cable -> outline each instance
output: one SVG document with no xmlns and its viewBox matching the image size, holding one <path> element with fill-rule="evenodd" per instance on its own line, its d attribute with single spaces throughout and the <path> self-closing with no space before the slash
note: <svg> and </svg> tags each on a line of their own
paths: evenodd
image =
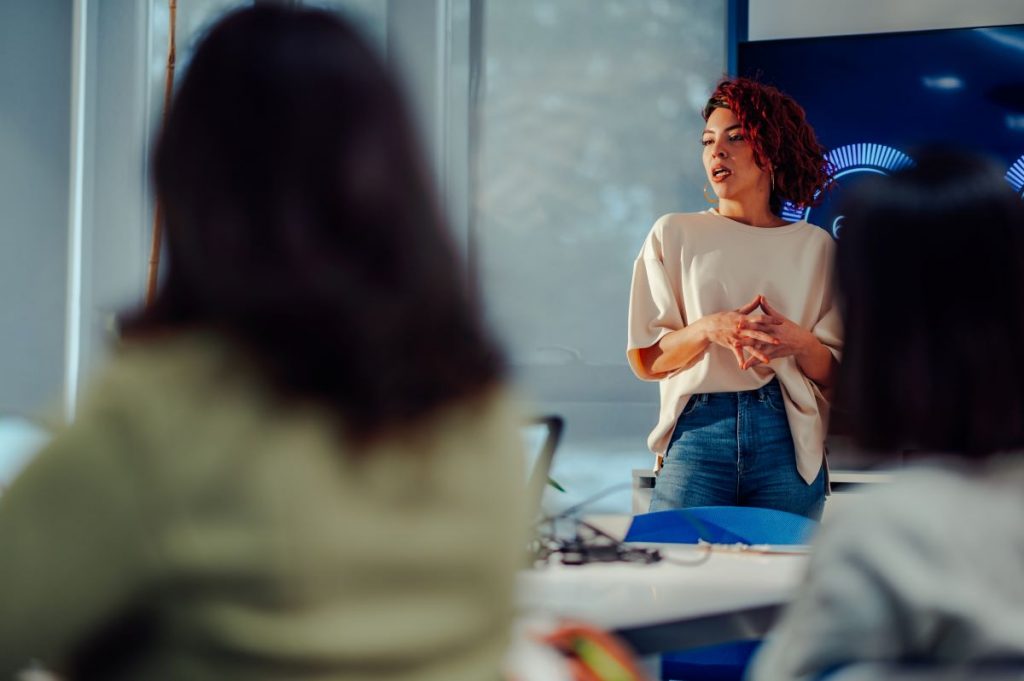
<svg viewBox="0 0 1024 681">
<path fill-rule="evenodd" d="M 587 506 L 608 496 L 613 493 L 626 489 L 632 489 L 632 482 L 626 483 L 619 483 L 603 489 L 593 495 L 574 505 L 552 516 L 548 516 L 538 521 L 538 525 L 551 522 L 568 517 Z"/>
<path fill-rule="evenodd" d="M 599 528 L 581 519 L 572 516 L 595 502 L 624 489 L 632 487 L 632 483 L 619 483 L 603 489 L 581 501 L 553 515 L 541 518 L 535 525 L 539 535 L 531 544 L 536 561 L 546 562 L 554 555 L 560 555 L 562 564 L 579 565 L 595 562 L 626 562 L 651 563 L 662 561 L 674 565 L 689 567 L 699 566 L 710 560 L 713 545 L 703 538 L 709 529 L 698 520 L 684 516 L 680 517 L 698 532 L 699 540 L 698 545 L 705 549 L 695 560 L 683 560 L 668 557 L 657 549 L 629 545 Z M 555 522 L 572 517 L 575 530 L 573 539 L 560 539 L 556 537 Z M 593 544 L 593 538 L 583 538 L 580 533 L 580 528 L 584 528 L 605 541 Z M 538 531 L 543 525 L 551 526 L 546 536 Z"/>
<path fill-rule="evenodd" d="M 709 561 L 713 551 L 713 545 L 702 540 L 696 545 L 704 549 L 703 553 L 696 559 L 687 561 L 668 557 L 662 554 L 662 560 L 667 563 L 687 567 L 692 567 L 701 565 Z"/>
<path fill-rule="evenodd" d="M 589 505 L 623 489 L 632 487 L 632 483 L 617 483 L 600 491 L 578 503 L 552 516 L 545 517 L 536 522 L 538 526 L 547 523 L 551 523 L 570 516 Z M 698 519 L 681 513 L 680 519 L 690 525 L 697 533 L 698 541 L 709 542 L 712 535 L 708 527 Z"/>
</svg>

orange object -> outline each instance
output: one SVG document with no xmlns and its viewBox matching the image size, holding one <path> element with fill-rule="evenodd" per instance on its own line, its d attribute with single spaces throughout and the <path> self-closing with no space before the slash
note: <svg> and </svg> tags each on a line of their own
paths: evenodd
<svg viewBox="0 0 1024 681">
<path fill-rule="evenodd" d="M 155 199 L 151 249 L 147 279 L 146 306 L 150 306 L 155 298 L 156 291 L 159 275 L 159 267 L 162 243 L 162 208 L 159 196 Z M 164 97 L 161 124 L 161 128 L 165 124 L 173 92 L 176 55 L 176 0 L 169 0 L 169 34 L 168 55 Z"/>
<path fill-rule="evenodd" d="M 622 642 L 608 632 L 583 623 L 566 623 L 551 633 L 541 637 L 542 641 L 554 647 L 568 657 L 575 681 L 647 681 L 647 676 L 638 665 L 632 651 Z"/>
</svg>

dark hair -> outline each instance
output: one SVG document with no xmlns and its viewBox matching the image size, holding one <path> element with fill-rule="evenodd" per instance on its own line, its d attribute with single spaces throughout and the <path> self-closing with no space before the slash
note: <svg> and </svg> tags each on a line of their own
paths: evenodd
<svg viewBox="0 0 1024 681">
<path fill-rule="evenodd" d="M 838 250 L 838 277 L 846 340 L 839 376 L 837 402 L 845 411 L 851 436 L 859 445 L 873 451 L 893 451 L 904 448 L 979 457 L 1024 446 L 1024 365 L 1019 358 L 1024 329 L 1024 207 L 996 167 L 986 158 L 932 147 L 916 154 L 917 165 L 888 177 L 875 178 L 857 187 L 844 203 L 844 227 Z"/>
<path fill-rule="evenodd" d="M 486 334 L 467 292 L 451 240 L 440 216 L 396 81 L 369 45 L 348 23 L 328 11 L 260 5 L 230 13 L 202 39 L 176 96 L 155 154 L 155 186 L 166 211 L 167 272 L 154 304 L 124 324 L 129 337 L 196 327 L 219 330 L 247 349 L 282 396 L 321 402 L 337 410 L 353 436 L 368 436 L 421 417 L 449 402 L 474 395 L 500 379 L 504 366 L 499 352 Z"/>
<path fill-rule="evenodd" d="M 751 79 L 739 77 L 721 80 L 702 111 L 703 119 L 707 120 L 716 108 L 724 108 L 732 111 L 753 148 L 755 161 L 759 167 L 774 169 L 774 187 L 769 200 L 771 211 L 777 215 L 781 212 L 783 200 L 788 200 L 799 208 L 819 205 L 824 199 L 823 193 L 832 187 L 834 171 L 803 110 L 793 99 L 776 88 Z"/>
</svg>

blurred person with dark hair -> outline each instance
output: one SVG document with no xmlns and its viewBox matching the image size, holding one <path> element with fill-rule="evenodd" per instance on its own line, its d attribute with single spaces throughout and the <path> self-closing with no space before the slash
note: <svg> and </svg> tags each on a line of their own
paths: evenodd
<svg viewBox="0 0 1024 681">
<path fill-rule="evenodd" d="M 497 679 L 512 615 L 512 586 L 526 540 L 518 417 L 503 392 L 503 362 L 466 291 L 394 78 L 360 35 L 332 13 L 266 4 L 232 13 L 212 28 L 195 53 L 156 147 L 154 186 L 166 210 L 168 269 L 154 304 L 126 319 L 116 358 L 90 390 L 75 422 L 43 452 L 0 499 L 0 677 L 35 659 L 76 679 Z"/>
<path fill-rule="evenodd" d="M 1024 400 L 1024 368 L 1017 359 L 1024 334 L 1024 206 L 992 162 L 970 154 L 934 148 L 917 155 L 917 166 L 863 185 L 846 201 L 843 235 L 838 252 L 840 304 L 846 334 L 845 357 L 839 373 L 837 401 L 843 406 L 855 444 L 877 453 L 917 452 L 913 466 L 863 496 L 849 512 L 830 518 L 818 537 L 806 584 L 755 662 L 752 678 L 758 681 L 810 680 L 854 663 L 963 665 L 1012 664 L 1024 670 Z"/>
<path fill-rule="evenodd" d="M 660 382 L 661 412 L 647 443 L 657 456 L 657 475 L 650 510 L 717 505 L 767 507 L 817 518 L 822 511 L 827 485 L 824 458 L 829 402 L 827 397 L 841 349 L 841 332 L 832 294 L 833 240 L 825 231 L 804 221 L 789 223 L 780 216 L 784 199 L 800 207 L 815 205 L 832 183 L 830 166 L 800 105 L 777 89 L 742 77 L 720 83 L 704 108 L 703 164 L 718 205 L 704 213 L 671 213 L 657 220 L 635 261 L 629 311 L 627 356 L 635 375 Z"/>
</svg>

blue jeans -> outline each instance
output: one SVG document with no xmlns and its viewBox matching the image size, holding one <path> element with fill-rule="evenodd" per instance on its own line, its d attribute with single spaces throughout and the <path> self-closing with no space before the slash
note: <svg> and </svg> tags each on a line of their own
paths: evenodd
<svg viewBox="0 0 1024 681">
<path fill-rule="evenodd" d="M 807 485 L 796 469 L 795 450 L 785 410 L 781 388 L 776 379 L 759 389 L 739 392 L 698 394 L 691 397 L 678 420 L 670 441 L 662 469 L 658 473 L 649 511 L 698 506 L 754 506 L 776 509 L 818 519 L 823 509 L 826 486 L 824 464 L 813 482 Z"/>
</svg>

